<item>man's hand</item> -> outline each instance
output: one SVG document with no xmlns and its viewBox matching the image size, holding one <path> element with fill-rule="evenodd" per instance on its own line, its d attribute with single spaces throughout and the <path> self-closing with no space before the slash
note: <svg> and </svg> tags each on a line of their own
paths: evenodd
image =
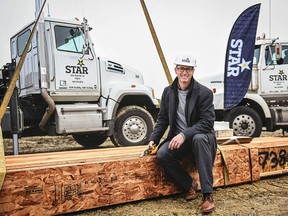
<svg viewBox="0 0 288 216">
<path fill-rule="evenodd" d="M 184 142 L 185 140 L 183 136 L 184 135 L 179 134 L 175 136 L 170 142 L 168 146 L 169 149 L 172 150 L 179 149 Z"/>
<path fill-rule="evenodd" d="M 151 151 L 155 149 L 154 141 L 150 141 L 148 144 L 148 146 Z"/>
</svg>

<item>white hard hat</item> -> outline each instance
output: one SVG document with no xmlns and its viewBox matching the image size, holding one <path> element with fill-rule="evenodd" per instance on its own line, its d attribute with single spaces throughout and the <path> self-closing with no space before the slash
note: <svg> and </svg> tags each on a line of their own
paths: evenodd
<svg viewBox="0 0 288 216">
<path fill-rule="evenodd" d="M 197 66 L 196 62 L 196 58 L 189 52 L 183 52 L 179 54 L 176 57 L 174 64 L 176 65 L 180 65 L 196 67 Z"/>
</svg>

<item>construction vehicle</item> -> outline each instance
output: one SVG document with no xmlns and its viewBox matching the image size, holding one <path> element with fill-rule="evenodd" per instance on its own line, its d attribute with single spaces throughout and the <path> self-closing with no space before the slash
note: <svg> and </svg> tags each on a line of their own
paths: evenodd
<svg viewBox="0 0 288 216">
<path fill-rule="evenodd" d="M 43 16 L 38 24 L 37 31 L 33 38 L 17 83 L 13 102 L 6 111 L 2 121 L 3 136 L 8 136 L 13 131 L 23 135 L 66 135 L 71 134 L 78 143 L 86 147 L 94 147 L 101 144 L 109 137 L 115 145 L 129 146 L 146 144 L 153 127 L 154 121 L 158 113 L 158 100 L 154 98 L 153 89 L 145 85 L 141 73 L 130 67 L 109 59 L 97 56 L 88 32 L 92 29 L 84 17 L 82 21 L 74 20 L 61 20 Z M 32 22 L 11 37 L 11 62 L 3 66 L 0 78 L 0 98 L 2 101 L 14 70 L 21 56 L 34 22 Z"/>
<path fill-rule="evenodd" d="M 283 129 L 283 133 L 288 130 L 288 81 L 287 77 L 288 73 L 288 41 L 278 40 L 280 39 L 266 39 L 264 34 L 262 37 L 258 37 L 256 41 L 254 53 L 252 73 L 252 77 L 249 88 L 246 94 L 240 103 L 232 109 L 224 110 L 224 74 L 215 74 L 200 78 L 198 80 L 213 90 L 214 94 L 214 102 L 216 117 L 216 121 L 229 121 L 230 128 L 233 129 L 234 135 L 239 136 L 246 136 L 257 137 L 261 135 L 262 130 L 273 131 L 280 129 Z"/>
</svg>

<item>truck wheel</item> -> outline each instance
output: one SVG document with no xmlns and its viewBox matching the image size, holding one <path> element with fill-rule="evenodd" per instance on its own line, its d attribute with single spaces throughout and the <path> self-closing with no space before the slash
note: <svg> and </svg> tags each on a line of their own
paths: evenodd
<svg viewBox="0 0 288 216">
<path fill-rule="evenodd" d="M 235 136 L 241 136 L 258 137 L 261 135 L 262 129 L 262 122 L 260 117 L 256 111 L 251 108 L 243 106 L 239 106 L 232 109 L 225 118 L 225 120 L 229 121 L 230 128 L 232 128 Z"/>
<path fill-rule="evenodd" d="M 108 136 L 104 136 L 97 134 L 99 133 L 93 133 L 89 134 L 76 134 L 72 135 L 75 141 L 79 144 L 87 148 L 94 148 L 100 145 L 106 141 L 107 137 Z"/>
<path fill-rule="evenodd" d="M 114 133 L 111 138 L 111 140 L 115 146 L 132 146 L 143 145 L 147 144 L 149 137 L 152 132 L 154 124 L 154 120 L 149 112 L 143 108 L 138 106 L 129 106 L 121 108 L 116 117 L 114 129 Z"/>
</svg>

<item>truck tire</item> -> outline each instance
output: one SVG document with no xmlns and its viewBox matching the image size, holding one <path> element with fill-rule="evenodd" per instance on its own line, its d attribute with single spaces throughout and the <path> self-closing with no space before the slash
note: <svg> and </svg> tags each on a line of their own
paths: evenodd
<svg viewBox="0 0 288 216">
<path fill-rule="evenodd" d="M 75 141 L 79 144 L 85 147 L 86 148 L 90 148 L 88 149 L 94 148 L 100 145 L 106 141 L 107 137 L 108 136 L 104 136 L 97 134 L 99 133 L 92 133 L 90 134 L 76 134 L 72 135 Z"/>
<path fill-rule="evenodd" d="M 113 136 L 111 136 L 111 140 L 115 146 L 134 146 L 143 145 L 147 144 L 149 137 L 153 130 L 154 122 L 153 118 L 149 112 L 145 109 L 141 107 L 137 106 L 128 106 L 120 109 L 116 117 Z"/>
<path fill-rule="evenodd" d="M 230 128 L 232 128 L 235 136 L 241 136 L 258 137 L 261 135 L 262 129 L 262 123 L 261 119 L 259 115 L 256 111 L 249 107 L 241 106 L 237 107 L 236 107 L 229 111 L 224 120 L 229 121 Z"/>
</svg>

